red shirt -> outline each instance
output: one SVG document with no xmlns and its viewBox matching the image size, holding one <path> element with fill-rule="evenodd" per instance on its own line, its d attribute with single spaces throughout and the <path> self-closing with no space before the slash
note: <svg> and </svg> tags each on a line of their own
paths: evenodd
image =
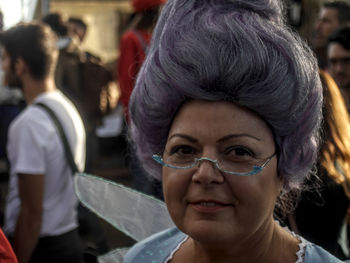
<svg viewBox="0 0 350 263">
<path fill-rule="evenodd" d="M 120 55 L 117 68 L 118 75 L 121 94 L 120 99 L 124 107 L 124 112 L 127 118 L 128 114 L 128 107 L 130 96 L 132 92 L 135 82 L 137 74 L 140 69 L 143 62 L 145 58 L 145 51 L 149 44 L 151 39 L 151 34 L 146 32 L 142 31 L 131 30 L 124 33 L 121 40 L 120 51 Z M 142 38 L 140 42 L 140 37 Z"/>
<path fill-rule="evenodd" d="M 11 246 L 1 229 L 0 230 L 0 262 L 3 263 L 18 263 L 17 259 L 13 251 Z"/>
</svg>

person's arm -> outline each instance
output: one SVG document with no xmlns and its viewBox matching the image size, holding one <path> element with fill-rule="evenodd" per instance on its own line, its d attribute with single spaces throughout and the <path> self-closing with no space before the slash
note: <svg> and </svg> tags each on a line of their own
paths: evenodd
<svg viewBox="0 0 350 263">
<path fill-rule="evenodd" d="M 44 180 L 44 175 L 22 174 L 18 174 L 18 180 L 19 194 L 21 202 L 21 205 L 16 227 L 13 243 L 14 250 L 20 263 L 27 263 L 29 260 L 37 244 L 39 237 L 42 222 L 43 206 Z"/>
</svg>

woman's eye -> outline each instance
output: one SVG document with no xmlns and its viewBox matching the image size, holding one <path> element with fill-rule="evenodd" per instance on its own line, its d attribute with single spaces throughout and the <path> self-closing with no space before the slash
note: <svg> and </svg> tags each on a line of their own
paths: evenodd
<svg viewBox="0 0 350 263">
<path fill-rule="evenodd" d="M 254 156 L 253 152 L 245 147 L 241 146 L 233 146 L 235 147 L 230 147 L 225 151 L 225 155 L 229 156 L 231 158 L 250 158 L 254 157 Z"/>
<path fill-rule="evenodd" d="M 170 153 L 171 155 L 175 154 L 180 155 L 192 155 L 196 153 L 196 151 L 193 147 L 186 145 L 178 145 L 180 146 L 176 146 L 171 149 Z"/>
</svg>

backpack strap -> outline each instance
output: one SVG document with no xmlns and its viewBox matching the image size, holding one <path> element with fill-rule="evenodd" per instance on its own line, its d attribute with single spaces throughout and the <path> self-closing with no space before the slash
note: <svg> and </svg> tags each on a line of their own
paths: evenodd
<svg viewBox="0 0 350 263">
<path fill-rule="evenodd" d="M 147 53 L 148 45 L 146 41 L 140 32 L 136 30 L 132 30 L 133 34 L 134 33 L 138 40 L 145 54 Z"/>
<path fill-rule="evenodd" d="M 62 145 L 63 143 L 66 159 L 71 168 L 73 175 L 79 171 L 73 158 L 73 157 L 67 138 L 64 132 L 64 130 L 55 113 L 46 105 L 42 103 L 35 103 L 36 106 L 38 106 L 48 113 L 51 119 L 54 123 L 56 127 L 57 132 L 58 132 L 61 139 Z"/>
</svg>

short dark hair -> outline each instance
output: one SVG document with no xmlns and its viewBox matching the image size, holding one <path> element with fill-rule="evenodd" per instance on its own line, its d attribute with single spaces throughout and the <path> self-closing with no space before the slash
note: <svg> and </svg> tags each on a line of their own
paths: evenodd
<svg viewBox="0 0 350 263">
<path fill-rule="evenodd" d="M 341 28 L 340 28 L 334 33 L 330 36 L 329 40 L 329 44 L 332 43 L 337 43 L 341 45 L 344 49 L 349 50 L 350 50 L 350 26 L 346 26 Z"/>
<path fill-rule="evenodd" d="M 73 23 L 84 29 L 86 32 L 87 28 L 87 24 L 81 19 L 76 17 L 71 17 L 68 19 L 68 23 Z"/>
<path fill-rule="evenodd" d="M 332 8 L 337 10 L 338 14 L 338 19 L 340 24 L 344 24 L 350 22 L 350 4 L 344 1 L 328 1 L 330 2 L 325 2 L 323 5 L 324 8 Z"/>
<path fill-rule="evenodd" d="M 56 36 L 62 37 L 67 36 L 68 32 L 68 28 L 63 19 L 62 15 L 59 13 L 53 12 L 55 13 L 50 13 L 43 17 L 42 21 L 51 27 L 51 29 L 58 35 Z"/>
<path fill-rule="evenodd" d="M 11 59 L 11 66 L 13 70 L 17 58 L 22 58 L 28 66 L 32 77 L 38 79 L 42 79 L 49 75 L 49 73 L 54 71 L 58 54 L 58 50 L 56 46 L 56 37 L 49 27 L 40 23 L 33 22 L 31 23 L 21 23 L 0 34 L 0 42 L 3 46 Z"/>
</svg>

